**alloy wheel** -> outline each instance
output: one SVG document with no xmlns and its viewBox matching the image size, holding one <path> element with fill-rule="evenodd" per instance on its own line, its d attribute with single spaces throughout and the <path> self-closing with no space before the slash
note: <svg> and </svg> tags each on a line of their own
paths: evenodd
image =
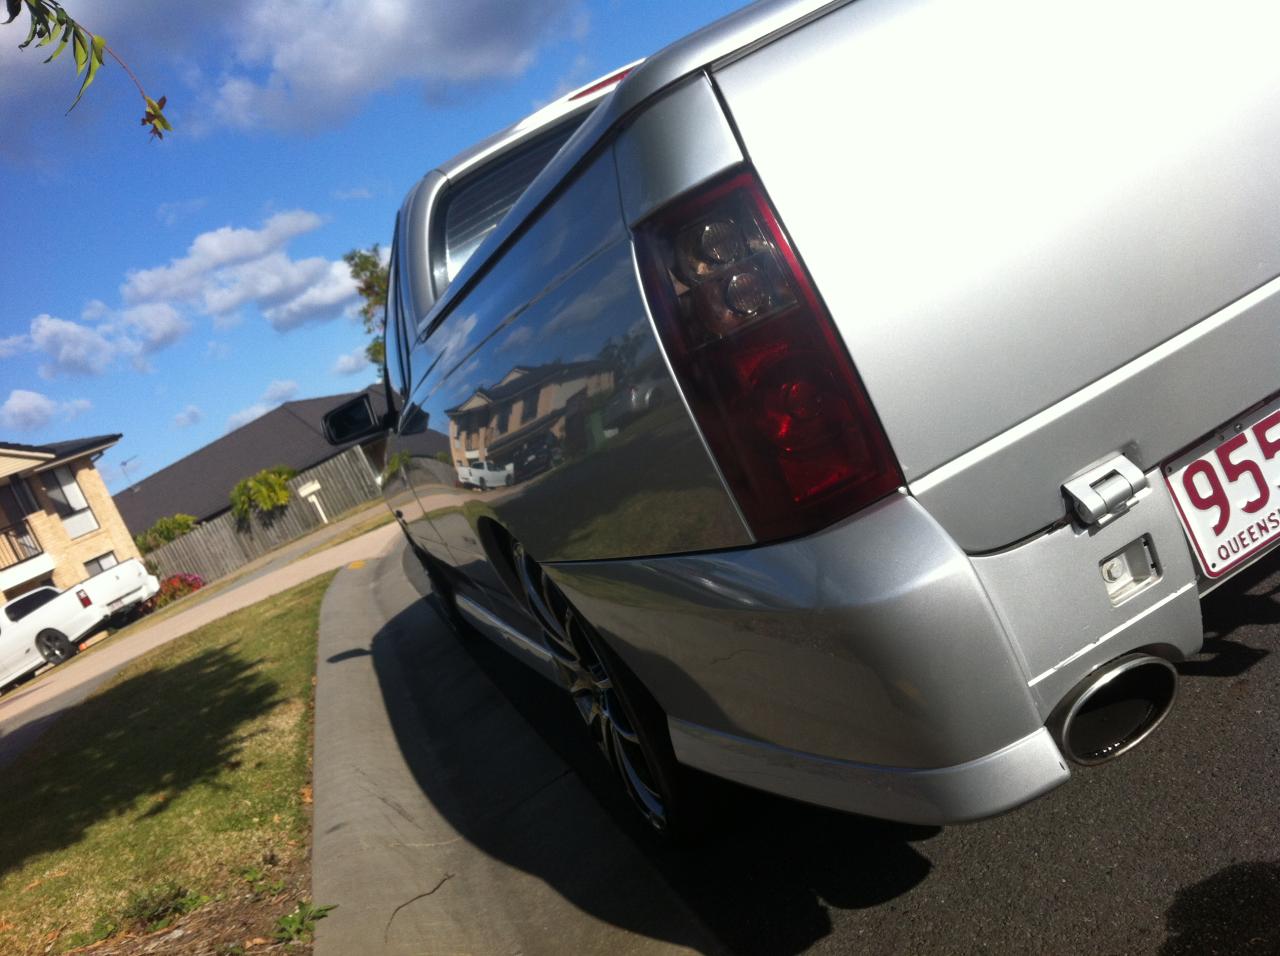
<svg viewBox="0 0 1280 956">
<path fill-rule="evenodd" d="M 54 636 L 47 634 L 39 634 L 36 640 L 36 648 L 46 662 L 52 664 L 62 663 L 70 657 L 67 647 Z"/>
<path fill-rule="evenodd" d="M 628 796 L 649 825 L 661 833 L 667 827 L 667 803 L 659 784 L 659 778 L 640 724 L 618 682 L 625 679 L 619 666 L 611 666 L 611 654 L 586 620 L 581 616 L 541 568 L 518 543 L 512 546 L 513 561 L 528 607 L 541 624 L 561 678 L 577 710 L 598 748 L 616 771 Z"/>
</svg>

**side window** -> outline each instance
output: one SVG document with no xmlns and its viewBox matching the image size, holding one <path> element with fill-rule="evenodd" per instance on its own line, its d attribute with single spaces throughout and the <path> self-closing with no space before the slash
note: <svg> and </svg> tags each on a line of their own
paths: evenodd
<svg viewBox="0 0 1280 956">
<path fill-rule="evenodd" d="M 5 611 L 7 617 L 13 622 L 17 622 L 37 609 L 53 600 L 59 593 L 56 589 L 48 588 L 41 588 L 15 600 L 6 606 Z"/>
</svg>

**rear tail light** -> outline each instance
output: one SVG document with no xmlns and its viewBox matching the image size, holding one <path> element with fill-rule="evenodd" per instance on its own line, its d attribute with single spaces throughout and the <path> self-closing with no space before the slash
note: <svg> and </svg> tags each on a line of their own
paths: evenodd
<svg viewBox="0 0 1280 956">
<path fill-rule="evenodd" d="M 91 606 L 92 602 L 90 597 L 84 589 L 76 590 L 76 595 L 82 607 L 87 607 Z"/>
<path fill-rule="evenodd" d="M 642 278 L 660 336 L 701 431 L 757 540 L 774 540 L 817 531 L 892 492 L 902 484 L 900 469 L 849 357 L 754 174 L 748 171 L 723 179 L 660 211 L 637 228 L 635 237 Z"/>
</svg>

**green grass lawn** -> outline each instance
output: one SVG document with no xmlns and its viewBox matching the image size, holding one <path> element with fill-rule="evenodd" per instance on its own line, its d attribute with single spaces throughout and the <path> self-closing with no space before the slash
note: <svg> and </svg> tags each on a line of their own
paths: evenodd
<svg viewBox="0 0 1280 956">
<path fill-rule="evenodd" d="M 325 575 L 259 604 L 240 610 L 137 660 L 100 691 L 62 717 L 31 750 L 5 770 L 0 781 L 0 813 L 5 832 L 0 844 L 0 953 L 59 952 L 101 936 L 114 924 L 118 933 L 143 932 L 194 908 L 225 906 L 230 898 L 260 900 L 270 890 L 281 916 L 306 894 L 305 865 L 309 835 L 310 736 L 319 605 L 332 575 Z"/>
</svg>

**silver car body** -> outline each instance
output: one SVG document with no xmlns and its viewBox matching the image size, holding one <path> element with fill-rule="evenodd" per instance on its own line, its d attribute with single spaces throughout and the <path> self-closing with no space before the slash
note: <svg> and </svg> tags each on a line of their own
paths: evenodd
<svg viewBox="0 0 1280 956">
<path fill-rule="evenodd" d="M 1270 48 L 1280 11 L 1262 2 L 1054 5 L 996 0 L 951 4 L 922 0 L 782 1 L 755 4 L 644 61 L 613 92 L 564 101 L 429 173 L 407 196 L 398 220 L 390 323 L 391 387 L 401 416 L 383 486 L 416 547 L 459 572 L 461 608 L 483 629 L 551 677 L 555 673 L 496 553 L 507 534 L 533 554 L 660 703 L 680 762 L 756 787 L 865 814 L 929 824 L 973 819 L 1010 809 L 1066 781 L 1070 771 L 1045 722 L 1087 674 L 1136 648 L 1176 661 L 1201 647 L 1200 596 L 1213 584 L 1199 573 L 1160 465 L 1280 392 L 1280 61 Z M 902 488 L 856 514 L 797 540 L 757 544 L 673 377 L 637 275 L 633 226 L 727 170 L 746 166 L 757 173 L 847 346 L 903 472 Z M 464 264 L 439 259 L 440 220 L 451 189 L 568 116 L 582 123 Z M 509 488 L 483 493 L 453 488 L 454 469 L 414 450 L 427 427 L 448 433 L 461 461 L 469 449 L 499 464 L 556 445 L 548 467 Z M 1134 483 L 1124 507 L 1101 522 L 1082 522 L 1063 486 L 1119 459 Z M 601 430 L 598 413 L 629 379 L 663 383 L 633 423 Z M 1119 601 L 1099 570 L 1139 542 L 1155 572 Z"/>
</svg>

